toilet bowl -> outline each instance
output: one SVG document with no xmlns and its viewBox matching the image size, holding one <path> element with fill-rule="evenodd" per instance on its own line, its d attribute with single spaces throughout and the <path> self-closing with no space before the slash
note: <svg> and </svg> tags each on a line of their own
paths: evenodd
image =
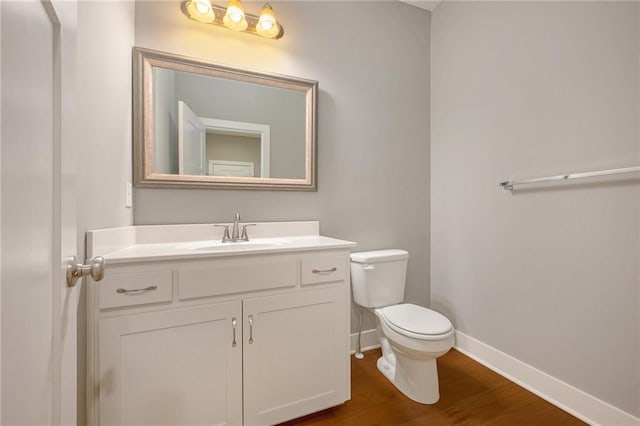
<svg viewBox="0 0 640 426">
<path fill-rule="evenodd" d="M 422 307 L 410 304 L 400 304 L 374 310 L 379 323 L 378 334 L 383 354 L 377 363 L 378 369 L 404 394 L 415 401 L 426 404 L 433 404 L 439 400 L 439 386 L 436 359 L 449 351 L 454 343 L 454 330 L 448 319 L 435 311 Z M 398 324 L 398 316 L 407 318 L 414 322 L 402 326 Z"/>
<path fill-rule="evenodd" d="M 405 395 L 414 401 L 425 404 L 433 404 L 439 400 L 439 390 L 436 358 L 443 355 L 451 349 L 454 343 L 454 329 L 450 321 L 440 313 L 427 308 L 408 303 L 403 303 L 408 252 L 401 250 L 381 250 L 351 254 L 352 287 L 355 303 L 373 312 L 377 319 L 377 332 L 383 354 L 377 362 L 378 370 Z"/>
</svg>

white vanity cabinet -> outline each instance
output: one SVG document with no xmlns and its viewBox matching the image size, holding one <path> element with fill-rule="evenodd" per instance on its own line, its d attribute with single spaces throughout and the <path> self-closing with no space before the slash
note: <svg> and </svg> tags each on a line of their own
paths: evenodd
<svg viewBox="0 0 640 426">
<path fill-rule="evenodd" d="M 241 302 L 229 302 L 177 309 L 170 309 L 135 315 L 127 315 L 99 320 L 99 382 L 99 424 L 104 425 L 197 425 L 242 425 L 242 344 L 232 345 L 232 321 L 241 319 Z"/>
<path fill-rule="evenodd" d="M 109 264 L 104 281 L 89 285 L 89 422 L 98 425 L 272 425 L 340 404 L 350 398 L 349 333 L 349 288 L 348 249 L 326 250 L 260 255 L 244 255 L 165 261 L 147 261 Z"/>
</svg>

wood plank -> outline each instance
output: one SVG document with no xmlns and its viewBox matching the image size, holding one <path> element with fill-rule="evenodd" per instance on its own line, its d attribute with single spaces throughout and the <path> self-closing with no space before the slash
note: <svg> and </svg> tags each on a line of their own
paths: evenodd
<svg viewBox="0 0 640 426">
<path fill-rule="evenodd" d="M 365 352 L 365 358 L 360 361 L 351 356 L 352 386 L 352 399 L 343 405 L 281 424 L 285 426 L 374 425 L 556 425 L 586 425 L 583 422 L 453 349 L 438 360 L 441 399 L 434 405 L 425 405 L 414 402 L 399 392 L 377 369 L 376 364 L 380 350 Z"/>
</svg>

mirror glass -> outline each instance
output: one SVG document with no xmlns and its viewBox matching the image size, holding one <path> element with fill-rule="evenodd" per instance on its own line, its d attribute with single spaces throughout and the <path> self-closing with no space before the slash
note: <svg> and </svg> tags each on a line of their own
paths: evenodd
<svg viewBox="0 0 640 426">
<path fill-rule="evenodd" d="M 134 122 L 136 132 L 135 173 L 137 186 L 205 187 L 239 189 L 261 189 L 316 190 L 315 151 L 315 110 L 317 82 L 229 68 L 164 53 L 135 48 L 135 82 L 136 112 Z"/>
</svg>

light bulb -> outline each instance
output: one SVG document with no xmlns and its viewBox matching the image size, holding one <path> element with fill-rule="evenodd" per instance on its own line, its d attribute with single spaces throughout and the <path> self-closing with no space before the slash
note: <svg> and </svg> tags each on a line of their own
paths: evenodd
<svg viewBox="0 0 640 426">
<path fill-rule="evenodd" d="M 263 37 L 272 38 L 276 37 L 280 32 L 280 27 L 277 23 L 274 13 L 271 6 L 267 2 L 261 11 L 258 22 L 256 26 L 256 32 Z"/>
<path fill-rule="evenodd" d="M 211 0 L 195 0 L 196 5 L 196 9 L 202 14 L 205 14 L 209 12 L 212 8 L 210 1 Z"/>
<path fill-rule="evenodd" d="M 233 8 L 229 10 L 229 16 L 231 20 L 235 23 L 237 23 L 241 21 L 243 16 L 242 12 L 236 8 Z"/>
<path fill-rule="evenodd" d="M 244 31 L 248 26 L 245 16 L 242 4 L 241 4 L 240 0 L 230 0 L 228 4 L 227 9 L 225 15 L 223 19 L 223 23 L 230 29 L 237 31 Z"/>
<path fill-rule="evenodd" d="M 215 19 L 215 14 L 212 7 L 210 0 L 191 0 L 187 5 L 187 10 L 190 17 L 198 21 L 206 23 L 212 23 Z"/>
</svg>

